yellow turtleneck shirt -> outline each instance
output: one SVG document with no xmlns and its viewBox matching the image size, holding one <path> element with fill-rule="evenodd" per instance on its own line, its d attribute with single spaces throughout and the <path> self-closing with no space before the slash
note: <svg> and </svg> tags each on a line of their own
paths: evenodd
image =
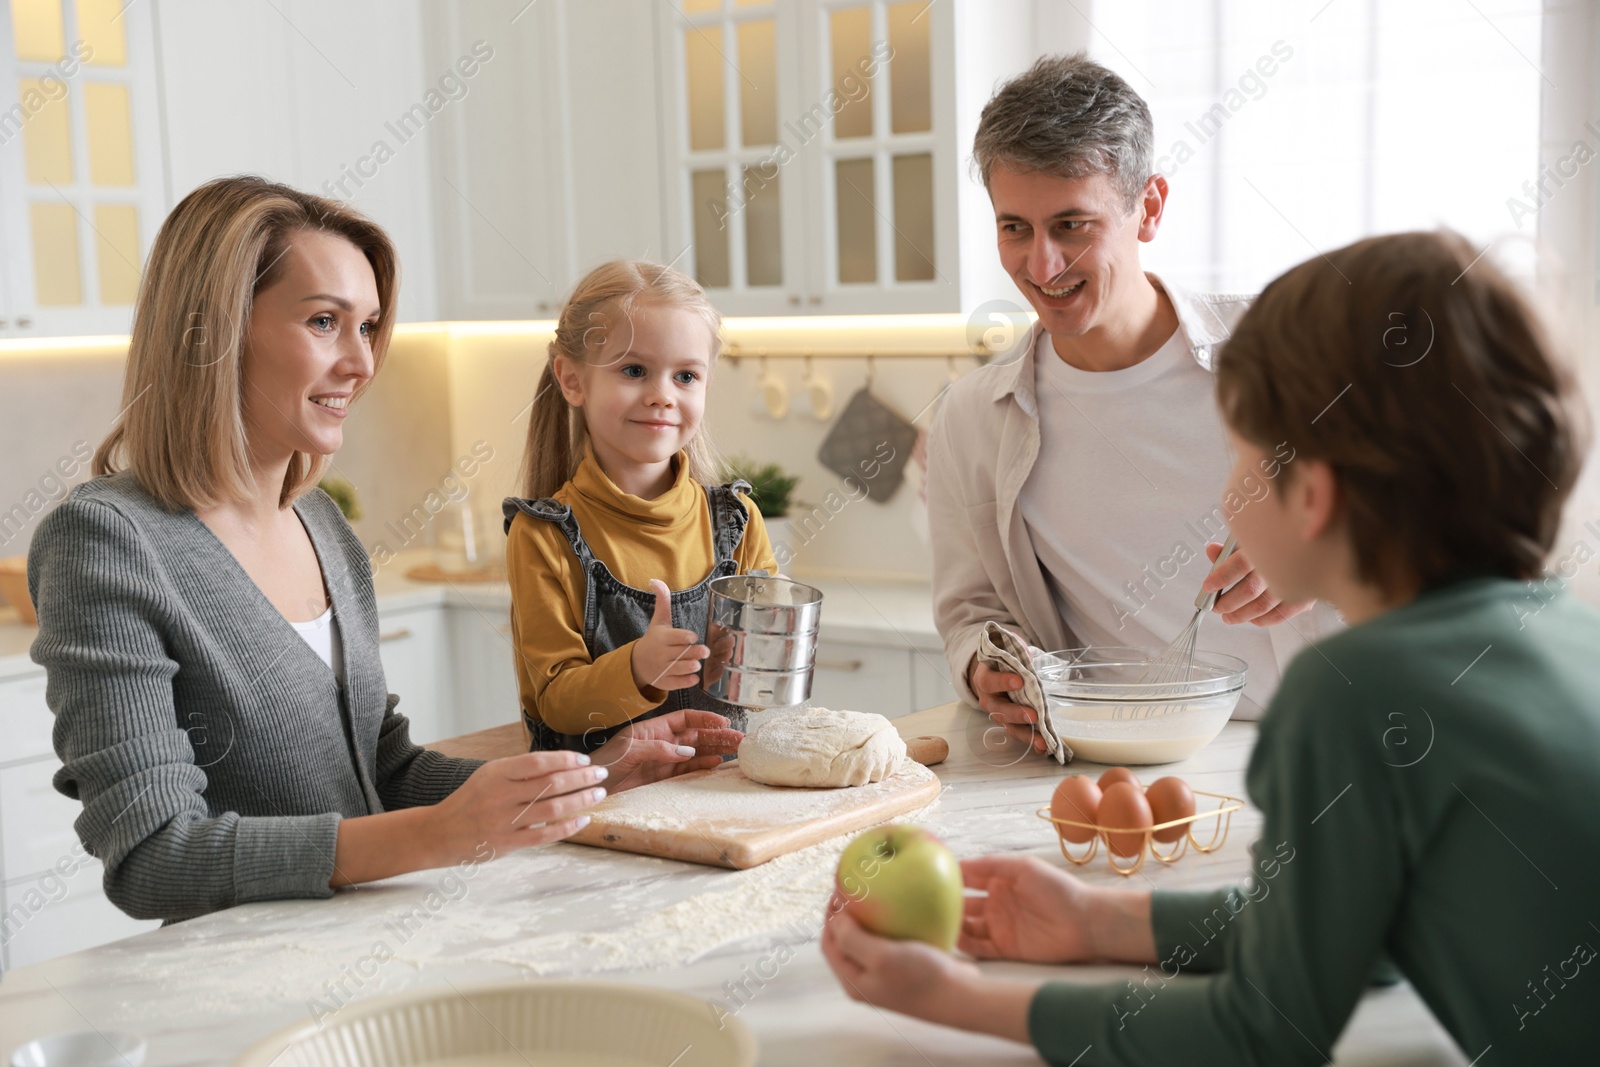
<svg viewBox="0 0 1600 1067">
<path fill-rule="evenodd" d="M 584 641 L 584 613 L 587 578 L 569 542 L 556 524 L 517 514 L 508 532 L 507 563 L 512 596 L 511 622 L 521 707 L 526 717 L 538 718 L 558 733 L 581 734 L 590 728 L 622 725 L 658 707 L 668 696 L 664 690 L 637 687 L 631 669 L 633 641 L 592 660 Z M 675 461 L 675 481 L 665 493 L 650 501 L 621 491 L 588 452 L 575 475 L 554 496 L 570 508 L 591 550 L 622 583 L 646 591 L 652 578 L 660 578 L 675 592 L 700 584 L 714 566 L 715 548 L 706 488 L 689 476 L 687 459 L 681 452 Z M 760 568 L 777 574 L 778 568 L 761 515 L 747 497 L 742 499 L 750 518 L 734 555 L 741 573 Z"/>
</svg>

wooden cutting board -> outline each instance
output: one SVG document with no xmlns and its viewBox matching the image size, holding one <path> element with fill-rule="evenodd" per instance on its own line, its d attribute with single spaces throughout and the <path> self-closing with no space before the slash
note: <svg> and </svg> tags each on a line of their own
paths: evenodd
<svg viewBox="0 0 1600 1067">
<path fill-rule="evenodd" d="M 567 841 L 726 868 L 746 869 L 828 839 L 860 830 L 921 808 L 939 796 L 941 785 L 936 775 L 921 764 L 906 760 L 892 778 L 866 786 L 825 789 L 772 787 L 753 782 L 739 770 L 737 760 L 714 770 L 696 772 L 618 793 L 590 809 L 591 822 Z"/>
</svg>

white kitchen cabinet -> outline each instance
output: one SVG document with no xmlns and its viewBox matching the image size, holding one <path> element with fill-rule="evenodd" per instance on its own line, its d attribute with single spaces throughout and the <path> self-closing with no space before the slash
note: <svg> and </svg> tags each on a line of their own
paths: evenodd
<svg viewBox="0 0 1600 1067">
<path fill-rule="evenodd" d="M 520 717 L 518 689 L 507 607 L 478 606 L 470 603 L 452 605 L 448 610 L 456 711 L 456 735 L 518 722 Z"/>
<path fill-rule="evenodd" d="M 114 0 L 0 0 L 0 293 L 0 337 L 37 337 L 128 332 L 142 262 L 166 209 L 152 5 L 124 5 Z"/>
<path fill-rule="evenodd" d="M 4 947 L 4 965 L 7 971 L 111 942 L 161 927 L 159 920 L 136 920 L 126 915 L 105 896 L 102 889 L 103 868 L 96 860 L 80 858 L 65 877 L 55 871 L 9 882 L 0 891 L 0 903 L 5 907 L 0 919 L 0 940 Z"/>
<path fill-rule="evenodd" d="M 1029 25 L 1031 7 L 1023 0 L 954 0 L 936 5 L 917 0 L 697 0 L 657 8 L 661 99 L 666 107 L 663 150 L 668 247 L 687 250 L 683 260 L 724 312 L 739 315 L 843 314 L 960 311 L 1015 294 L 996 261 L 993 217 L 985 194 L 964 171 L 980 106 L 957 103 L 1022 69 L 1032 57 L 1018 25 Z"/>
<path fill-rule="evenodd" d="M 911 675 L 908 650 L 904 647 L 885 647 L 823 639 L 818 642 L 810 703 L 814 705 L 877 713 L 893 718 L 913 711 Z"/>
<path fill-rule="evenodd" d="M 156 9 L 161 59 L 161 94 L 171 171 L 167 197 L 172 206 L 203 182 L 223 175 L 256 174 L 350 204 L 382 225 L 394 241 L 401 261 L 400 322 L 438 319 L 431 169 L 440 119 L 477 92 L 477 77 L 466 78 L 450 63 L 435 64 L 427 55 L 422 0 L 274 0 L 258 3 L 218 3 L 214 0 L 155 0 L 128 5 L 131 12 Z M 489 170 L 499 164 L 485 156 L 478 164 Z"/>
<path fill-rule="evenodd" d="M 665 250 L 662 234 L 653 24 L 649 8 L 635 0 L 494 0 L 480 3 L 428 5 L 425 13 L 430 65 L 443 70 L 480 41 L 494 53 L 471 84 L 471 94 L 438 116 L 434 169 L 441 312 L 446 319 L 553 318 L 579 277 L 601 262 L 618 257 L 670 260 L 677 249 Z"/>
<path fill-rule="evenodd" d="M 3 854 L 2 869 L 8 878 L 48 870 L 64 857 L 70 857 L 78 841 L 73 823 L 82 811 L 82 804 L 57 792 L 51 784 L 54 773 L 62 765 L 58 759 L 50 758 L 0 768 L 0 850 Z"/>
<path fill-rule="evenodd" d="M 409 720 L 411 741 L 421 744 L 457 734 L 449 642 L 446 630 L 446 610 L 441 604 L 399 610 L 379 612 L 379 651 L 388 692 L 401 697 L 396 709 Z"/>
<path fill-rule="evenodd" d="M 0 753 L 0 762 L 7 763 L 54 755 L 52 733 L 55 719 L 46 702 L 46 676 L 44 671 L 30 665 L 24 672 L 7 677 L 0 677 L 0 726 L 8 742 Z"/>
<path fill-rule="evenodd" d="M 911 654 L 913 706 L 917 711 L 951 702 L 959 699 L 954 686 L 951 682 L 949 666 L 943 652 L 938 650 L 913 650 Z"/>
<path fill-rule="evenodd" d="M 0 677 L 0 727 L 7 744 L 0 752 L 0 965 L 10 969 L 132 935 L 160 925 L 130 919 L 106 899 L 101 888 L 102 867 L 84 852 L 73 827 L 82 805 L 58 793 L 50 782 L 61 765 L 51 749 L 50 733 L 55 719 L 44 701 L 46 673 L 30 665 Z"/>
</svg>

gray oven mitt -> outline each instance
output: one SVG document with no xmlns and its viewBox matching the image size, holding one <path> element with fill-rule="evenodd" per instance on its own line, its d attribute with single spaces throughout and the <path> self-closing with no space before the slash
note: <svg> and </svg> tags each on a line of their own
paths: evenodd
<svg viewBox="0 0 1600 1067">
<path fill-rule="evenodd" d="M 1070 747 L 1057 734 L 1040 680 L 1033 666 L 1032 655 L 1028 645 L 1022 638 L 993 621 L 988 621 L 980 637 L 978 653 L 981 662 L 992 669 L 1017 674 L 1023 678 L 1023 688 L 1006 694 L 1012 702 L 1026 706 L 1036 712 L 1039 732 L 1046 742 L 1046 753 L 1064 765 L 1075 756 Z"/>
</svg>

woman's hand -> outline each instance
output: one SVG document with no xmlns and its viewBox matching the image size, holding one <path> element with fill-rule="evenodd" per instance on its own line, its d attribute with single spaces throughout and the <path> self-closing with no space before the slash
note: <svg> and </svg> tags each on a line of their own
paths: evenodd
<svg viewBox="0 0 1600 1067">
<path fill-rule="evenodd" d="M 744 734 L 729 727 L 729 719 L 715 712 L 696 710 L 680 710 L 663 715 L 631 722 L 593 753 L 594 763 L 610 770 L 609 788 L 615 792 L 697 770 L 713 769 L 721 764 L 723 755 L 736 753 Z"/>
<path fill-rule="evenodd" d="M 590 765 L 590 758 L 574 752 L 542 751 L 489 761 L 477 769 L 458 789 L 428 810 L 432 841 L 442 853 L 431 866 L 446 866 L 473 856 L 480 843 L 486 842 L 499 854 L 566 838 L 589 822 L 580 813 L 604 798 L 607 790 L 599 785 L 609 774 L 607 767 Z"/>
<path fill-rule="evenodd" d="M 631 667 L 634 680 L 641 693 L 651 688 L 669 691 L 697 686 L 702 662 L 711 651 L 701 642 L 697 631 L 672 627 L 671 592 L 668 586 L 658 579 L 652 579 L 650 585 L 656 596 L 655 609 L 645 634 L 634 643 L 631 655 Z"/>
<path fill-rule="evenodd" d="M 1149 893 L 1140 890 L 1096 888 L 1031 856 L 993 855 L 962 861 L 963 882 L 968 888 L 986 891 L 987 897 L 967 897 L 958 947 L 974 957 L 1057 964 L 1101 960 L 1154 962 L 1155 948 L 1149 913 Z"/>
</svg>

